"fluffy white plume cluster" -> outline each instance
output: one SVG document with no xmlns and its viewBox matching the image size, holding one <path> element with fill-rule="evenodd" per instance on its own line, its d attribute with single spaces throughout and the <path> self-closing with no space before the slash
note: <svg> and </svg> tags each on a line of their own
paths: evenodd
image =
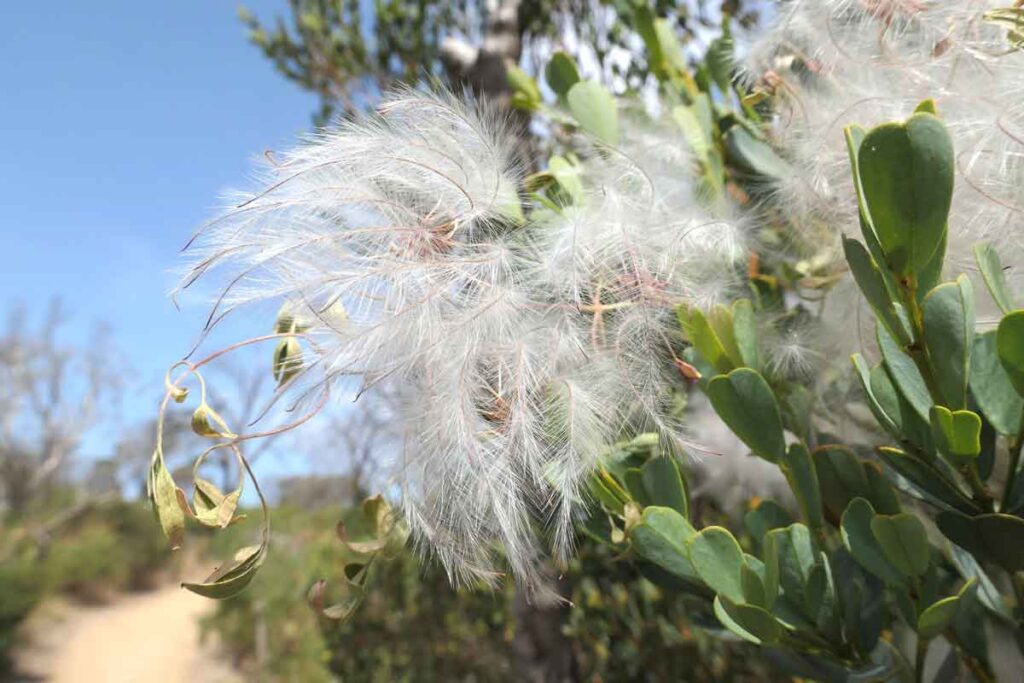
<svg viewBox="0 0 1024 683">
<path fill-rule="evenodd" d="M 228 280 L 212 320 L 237 306 L 273 298 L 285 299 L 310 323 L 313 358 L 331 384 L 343 386 L 347 377 L 360 377 L 365 390 L 384 382 L 401 391 L 402 450 L 393 469 L 407 520 L 422 545 L 435 552 L 455 580 L 494 579 L 503 553 L 520 581 L 540 587 L 544 535 L 558 556 L 569 553 L 581 486 L 605 445 L 630 432 L 657 430 L 667 448 L 678 449 L 683 437 L 671 390 L 682 381 L 673 358 L 680 345 L 676 305 L 705 305 L 727 297 L 735 286 L 736 262 L 745 252 L 737 225 L 707 217 L 691 193 L 688 155 L 680 136 L 659 134 L 655 127 L 628 126 L 624 142 L 615 149 L 585 142 L 579 201 L 562 210 L 535 207 L 525 219 L 520 196 L 524 171 L 514 160 L 514 139 L 493 113 L 450 96 L 403 91 L 388 97 L 375 114 L 322 133 L 267 168 L 265 186 L 206 227 L 191 247 L 196 259 L 186 284 L 211 270 L 221 270 Z"/>
<path fill-rule="evenodd" d="M 828 236 L 838 246 L 837 233 L 860 234 L 843 130 L 847 124 L 874 125 L 907 117 L 922 99 L 935 98 L 952 135 L 957 153 L 956 189 L 950 220 L 950 266 L 959 272 L 970 269 L 970 247 L 983 239 L 997 243 L 1005 262 L 1020 263 L 1024 252 L 1024 52 L 1010 50 L 1005 29 L 982 19 L 987 10 L 1012 4 L 1007 0 L 793 0 L 780 7 L 776 25 L 751 47 L 748 64 L 751 76 L 770 86 L 778 97 L 776 129 L 779 144 L 793 159 L 794 175 L 777 186 L 779 200 L 802 231 L 813 240 Z"/>
</svg>

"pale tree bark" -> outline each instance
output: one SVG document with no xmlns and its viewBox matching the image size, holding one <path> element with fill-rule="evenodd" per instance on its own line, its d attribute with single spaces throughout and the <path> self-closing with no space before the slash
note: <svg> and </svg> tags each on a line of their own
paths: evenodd
<svg viewBox="0 0 1024 683">
<path fill-rule="evenodd" d="M 113 392 L 117 381 L 115 368 L 116 354 L 106 333 L 98 333 L 88 346 L 81 348 L 62 345 L 56 337 L 65 317 L 60 305 L 54 301 L 39 328 L 33 331 L 25 309 L 17 309 L 9 315 L 6 328 L 0 336 L 0 507 L 15 515 L 22 514 L 59 474 L 78 449 L 84 434 L 97 422 L 105 395 Z"/>
<path fill-rule="evenodd" d="M 441 58 L 453 78 L 468 83 L 477 94 L 491 99 L 505 106 L 509 103 L 511 92 L 508 84 L 507 73 L 509 66 L 517 65 L 522 53 L 522 33 L 519 21 L 520 0 L 490 0 L 487 4 L 487 18 L 481 45 L 475 46 L 459 38 L 447 37 L 441 45 Z"/>
</svg>

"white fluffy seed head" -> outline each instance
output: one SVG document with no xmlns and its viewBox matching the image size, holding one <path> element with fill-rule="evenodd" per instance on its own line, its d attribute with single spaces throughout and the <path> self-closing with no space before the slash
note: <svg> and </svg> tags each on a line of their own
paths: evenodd
<svg viewBox="0 0 1024 683">
<path fill-rule="evenodd" d="M 226 283 L 213 318 L 238 306 L 274 298 L 284 299 L 301 314 L 319 367 L 332 385 L 358 375 L 366 388 L 387 382 L 401 396 L 398 420 L 403 446 L 394 458 L 393 479 L 402 492 L 402 509 L 421 546 L 439 557 L 455 581 L 496 580 L 503 555 L 519 579 L 534 589 L 544 585 L 541 536 L 549 536 L 557 557 L 570 553 L 585 480 L 606 444 L 640 430 L 657 430 L 667 446 L 678 451 L 685 441 L 670 396 L 681 380 L 671 361 L 680 344 L 675 307 L 727 300 L 736 287 L 735 262 L 745 252 L 741 231 L 732 221 L 711 218 L 701 210 L 688 182 L 690 158 L 677 134 L 638 126 L 619 148 L 587 146 L 578 203 L 561 211 L 537 208 L 526 221 L 519 202 L 522 171 L 512 160 L 513 137 L 493 113 L 449 95 L 401 91 L 387 98 L 377 113 L 318 135 L 267 169 L 263 190 L 224 212 L 193 243 L 194 268 L 184 282 L 221 270 Z"/>
</svg>

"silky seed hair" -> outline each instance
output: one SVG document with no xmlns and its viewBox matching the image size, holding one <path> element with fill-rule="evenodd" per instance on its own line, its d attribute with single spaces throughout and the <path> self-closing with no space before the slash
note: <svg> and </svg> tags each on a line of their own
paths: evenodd
<svg viewBox="0 0 1024 683">
<path fill-rule="evenodd" d="M 548 550 L 563 562 L 573 550 L 573 527 L 586 496 L 582 486 L 609 442 L 642 431 L 657 431 L 667 452 L 680 454 L 689 444 L 671 395 L 683 382 L 672 360 L 682 350 L 676 307 L 710 305 L 734 297 L 746 248 L 743 228 L 736 220 L 708 215 L 693 194 L 690 156 L 677 133 L 656 123 L 636 121 L 616 148 L 579 138 L 581 191 L 573 205 L 556 210 L 536 206 L 524 214 L 523 169 L 516 161 L 514 133 L 488 105 L 445 93 L 403 90 L 392 93 L 375 112 L 316 134 L 264 167 L 258 192 L 235 196 L 227 210 L 199 232 L 188 247 L 192 266 L 180 285 L 185 289 L 201 277 L 222 284 L 208 321 L 210 327 L 239 307 L 280 300 L 302 324 L 306 368 L 289 391 L 315 395 L 313 388 L 330 387 L 336 395 L 356 382 L 358 394 L 384 387 L 397 398 L 397 454 L 380 454 L 389 466 L 388 490 L 400 491 L 401 507 L 418 547 L 441 561 L 454 582 L 495 582 L 508 566 L 520 582 L 540 595 L 548 584 L 543 568 Z"/>
</svg>

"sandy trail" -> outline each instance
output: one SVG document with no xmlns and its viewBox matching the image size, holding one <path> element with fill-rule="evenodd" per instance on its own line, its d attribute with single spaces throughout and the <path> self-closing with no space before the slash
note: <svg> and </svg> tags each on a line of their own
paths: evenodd
<svg viewBox="0 0 1024 683">
<path fill-rule="evenodd" d="M 35 653 L 36 665 L 32 667 L 47 681 L 54 683 L 128 683 L 143 682 L 166 683 L 235 683 L 241 679 L 222 659 L 200 644 L 198 618 L 213 607 L 211 602 L 175 586 L 168 586 L 148 593 L 126 596 L 107 606 L 74 608 L 64 621 L 49 633 L 41 650 Z"/>
</svg>

